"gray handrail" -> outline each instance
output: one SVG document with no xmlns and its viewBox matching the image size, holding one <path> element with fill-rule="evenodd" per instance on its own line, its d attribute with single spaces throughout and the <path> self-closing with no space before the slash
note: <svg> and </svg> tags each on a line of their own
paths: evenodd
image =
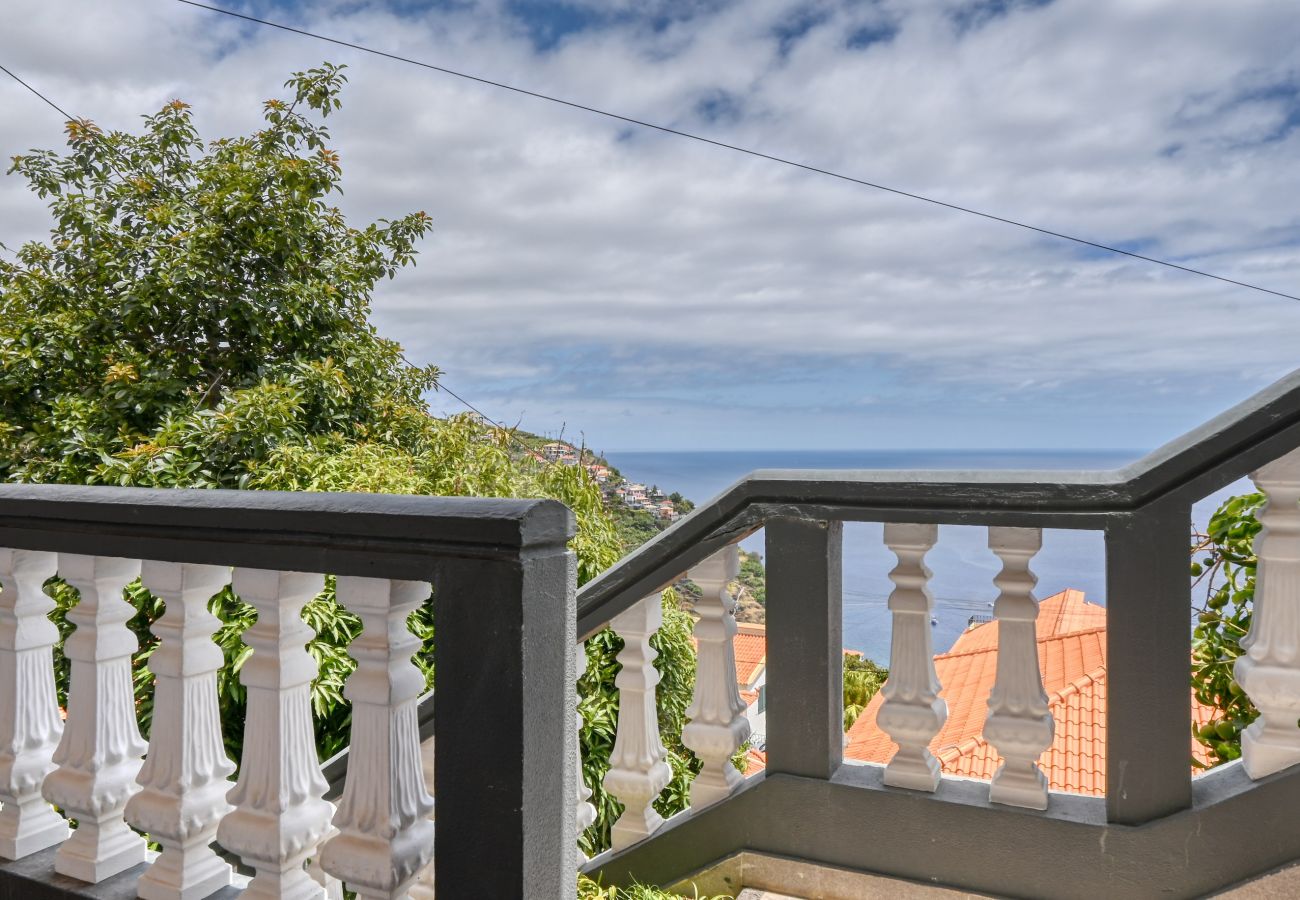
<svg viewBox="0 0 1300 900">
<path fill-rule="evenodd" d="M 578 594 L 578 635 L 587 638 L 632 604 L 667 585 L 714 551 L 759 529 L 768 518 L 783 516 L 847 520 L 941 522 L 947 524 L 1000 524 L 1071 528 L 1101 528 L 1110 516 L 1132 512 L 1161 499 L 1194 500 L 1227 485 L 1300 444 L 1300 373 L 1299 369 L 1212 420 L 1119 470 L 1086 472 L 1025 472 L 1003 471 L 952 472 L 875 470 L 830 471 L 762 470 L 752 473 L 636 550 L 582 588 Z"/>
<path fill-rule="evenodd" d="M 522 550 L 563 545 L 574 532 L 573 514 L 554 500 L 523 500 L 347 493 L 174 489 L 46 484 L 0 484 L 0 547 L 234 566 L 428 580 L 443 559 L 516 559 Z"/>
</svg>

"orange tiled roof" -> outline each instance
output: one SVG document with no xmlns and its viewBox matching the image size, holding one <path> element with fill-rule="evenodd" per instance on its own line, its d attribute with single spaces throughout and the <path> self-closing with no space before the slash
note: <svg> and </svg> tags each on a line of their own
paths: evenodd
<svg viewBox="0 0 1300 900">
<path fill-rule="evenodd" d="M 763 671 L 766 664 L 766 634 L 765 623 L 737 623 L 738 628 L 737 633 L 733 638 L 733 647 L 738 685 L 744 695 Z M 698 650 L 696 638 L 692 635 L 691 639 L 693 647 Z M 750 692 L 756 698 L 757 692 Z"/>
<path fill-rule="evenodd" d="M 989 693 L 996 678 L 996 644 L 986 645 L 981 640 L 981 650 L 957 650 L 963 644 L 959 638 L 952 652 L 935 656 L 935 667 L 942 689 L 939 695 L 948 703 L 948 717 L 943 728 L 931 743 L 931 750 L 938 756 L 942 751 L 959 746 L 982 733 Z M 1072 682 L 1105 665 L 1105 628 L 1096 628 L 1042 639 L 1038 642 L 1039 662 L 1045 689 L 1050 696 Z M 874 762 L 888 762 L 896 746 L 876 724 L 876 715 L 885 698 L 878 692 L 848 732 L 849 743 L 845 752 L 851 758 Z M 994 627 L 996 622 L 973 627 L 962 637 Z"/>
<path fill-rule="evenodd" d="M 747 753 L 746 760 L 746 766 L 744 774 L 747 777 L 762 771 L 766 769 L 766 755 L 765 751 L 750 748 Z"/>
<path fill-rule="evenodd" d="M 1087 602 L 1083 592 L 1073 589 L 1068 589 L 1041 601 L 1036 626 L 1038 640 L 1067 633 L 1097 628 L 1106 628 L 1105 607 Z M 998 643 L 999 627 L 997 621 L 969 627 L 954 643 L 947 653 L 995 649 Z"/>
<path fill-rule="evenodd" d="M 1082 593 L 1071 589 L 1042 601 L 1038 623 L 1038 648 L 1040 669 L 1056 726 L 1054 743 L 1039 760 L 1053 790 L 1101 796 L 1105 789 L 1106 640 L 1104 608 L 1086 602 Z M 935 667 L 949 711 L 947 722 L 930 745 L 946 774 L 990 779 L 1002 760 L 982 737 L 988 697 L 996 676 L 997 622 L 974 626 L 956 640 L 950 652 L 935 657 Z M 850 730 L 845 754 L 848 758 L 877 763 L 887 763 L 897 748 L 875 721 L 884 696 L 877 693 Z M 1212 711 L 1193 700 L 1193 716 L 1199 725 L 1209 720 Z M 1207 749 L 1190 737 L 1192 755 L 1208 763 Z"/>
<path fill-rule="evenodd" d="M 1040 602 L 1037 628 L 1039 636 L 1053 636 L 1096 628 L 1106 628 L 1106 612 L 1104 607 L 1087 602 L 1083 592 L 1073 589 L 1067 589 Z"/>
<path fill-rule="evenodd" d="M 1049 695 L 1049 707 L 1056 724 L 1053 746 L 1040 757 L 1040 765 L 1048 775 L 1051 789 L 1099 796 L 1104 794 L 1106 678 L 1103 666 L 1074 680 L 1061 691 Z M 952 775 L 990 780 L 1001 762 L 1000 755 L 980 736 L 975 736 L 937 753 L 945 772 Z"/>
<path fill-rule="evenodd" d="M 736 661 L 737 683 L 745 688 L 751 685 L 761 673 L 766 663 L 766 632 L 764 623 L 738 623 L 738 630 L 733 640 Z"/>
</svg>

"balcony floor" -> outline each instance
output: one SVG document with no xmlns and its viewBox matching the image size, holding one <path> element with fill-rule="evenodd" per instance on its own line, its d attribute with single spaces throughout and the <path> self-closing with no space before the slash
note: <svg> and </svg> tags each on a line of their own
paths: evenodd
<svg viewBox="0 0 1300 900">
<path fill-rule="evenodd" d="M 742 851 L 675 887 L 690 897 L 693 887 L 702 895 L 734 894 L 738 900 L 958 900 L 991 897 L 943 887 L 807 864 L 793 860 Z M 1300 862 L 1279 869 L 1213 895 L 1216 900 L 1274 900 L 1285 897 L 1300 897 Z"/>
<path fill-rule="evenodd" d="M 693 886 L 702 895 L 736 895 L 738 900 L 874 900 L 960 900 L 964 898 L 985 898 L 990 895 L 965 892 L 903 880 L 867 874 L 757 853 L 741 852 L 725 859 L 701 873 L 672 887 L 691 897 Z"/>
</svg>

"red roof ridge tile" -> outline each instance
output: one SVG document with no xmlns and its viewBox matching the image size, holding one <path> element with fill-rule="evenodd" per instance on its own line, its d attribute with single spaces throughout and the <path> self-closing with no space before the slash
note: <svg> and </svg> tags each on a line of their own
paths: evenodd
<svg viewBox="0 0 1300 900">
<path fill-rule="evenodd" d="M 1072 638 L 1084 635 L 1088 635 L 1106 632 L 1107 629 L 1105 625 L 1090 628 L 1074 630 L 1046 636 L 1037 639 L 1036 643 L 1044 643 Z"/>
<path fill-rule="evenodd" d="M 1056 634 L 1052 634 L 1037 638 L 1036 643 L 1041 644 L 1105 632 L 1107 627 L 1103 625 L 1092 628 L 1069 631 Z M 990 653 L 996 653 L 999 646 L 995 644 L 985 647 L 981 647 L 971 650 L 938 654 L 934 658 L 936 662 L 945 659 L 952 659 Z"/>
<path fill-rule="evenodd" d="M 1084 689 L 1103 682 L 1107 680 L 1106 671 L 1106 666 L 1103 664 L 1067 683 L 1056 691 L 1052 692 L 1048 695 L 1049 706 L 1064 703 L 1072 696 L 1082 693 Z"/>
<path fill-rule="evenodd" d="M 981 733 L 964 739 L 958 743 L 941 749 L 935 754 L 941 763 L 946 765 L 954 762 L 961 757 L 979 749 L 988 743 L 983 737 Z"/>
<path fill-rule="evenodd" d="M 979 734 L 968 736 L 955 744 L 938 749 L 934 752 L 946 771 L 959 770 L 962 757 L 973 757 L 966 767 L 973 773 L 985 768 L 983 778 L 991 777 L 992 771 L 988 768 L 1002 758 L 980 732 Z M 1048 699 L 1053 718 L 1059 725 L 1067 721 L 1065 708 L 1072 697 L 1083 694 L 1106 681 L 1105 665 L 1096 668 L 1074 679 L 1060 689 L 1049 694 Z M 1073 768 L 1068 764 L 1057 763 L 1053 765 L 1045 760 L 1058 749 L 1053 745 L 1044 752 L 1043 768 L 1053 785 L 1053 790 L 1060 790 L 1068 784 Z M 1101 773 L 1092 773 L 1094 778 L 1101 777 Z M 988 757 L 981 762 L 980 755 Z"/>
</svg>

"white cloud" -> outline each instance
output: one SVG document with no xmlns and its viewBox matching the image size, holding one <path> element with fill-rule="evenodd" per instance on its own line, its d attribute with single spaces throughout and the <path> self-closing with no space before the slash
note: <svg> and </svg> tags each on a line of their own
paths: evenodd
<svg viewBox="0 0 1300 900">
<path fill-rule="evenodd" d="M 0 57 L 62 104 L 116 128 L 178 94 L 195 104 L 206 135 L 256 128 L 259 100 L 275 94 L 288 71 L 327 59 L 349 62 L 351 83 L 333 128 L 346 171 L 345 207 L 355 222 L 425 208 L 437 223 L 416 267 L 382 287 L 375 301 L 380 326 L 447 371 L 448 384 L 507 419 L 528 408 L 527 426 L 555 428 L 551 415 L 606 435 L 604 445 L 643 443 L 674 427 L 658 444 L 861 443 L 880 439 L 877 396 L 894 396 L 889 444 L 945 441 L 937 420 L 965 421 L 961 407 L 993 409 L 965 439 L 1128 445 L 1153 442 L 1295 366 L 1300 304 L 1072 246 L 1046 237 L 396 63 L 249 26 L 166 1 L 12 0 Z M 1295 293 L 1300 292 L 1300 21 L 1283 4 L 1078 0 L 1015 7 L 958 29 L 955 3 L 807 4 L 753 0 L 618 13 L 541 51 L 509 7 L 491 2 L 401 15 L 381 3 L 313 6 L 300 20 L 322 32 L 900 187 Z M 59 120 L 13 84 L 0 84 L 0 152 L 59 144 Z M 42 207 L 12 178 L 0 180 L 0 240 L 11 245 L 42 230 Z M 895 37 L 851 50 L 853 33 L 894 23 Z M 803 407 L 783 401 L 792 383 L 809 397 Z M 811 8 L 806 32 L 791 39 L 789 25 Z"/>
</svg>

